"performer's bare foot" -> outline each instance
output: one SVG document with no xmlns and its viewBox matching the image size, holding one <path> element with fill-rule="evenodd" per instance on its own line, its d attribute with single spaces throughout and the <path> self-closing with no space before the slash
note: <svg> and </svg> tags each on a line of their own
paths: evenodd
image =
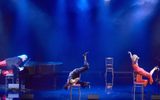
<svg viewBox="0 0 160 100">
<path fill-rule="evenodd" d="M 153 73 L 157 70 L 159 70 L 159 67 L 157 66 L 155 66 L 150 72 L 151 75 L 153 75 Z"/>
<path fill-rule="evenodd" d="M 159 71 L 159 67 L 157 66 L 154 68 Z"/>
</svg>

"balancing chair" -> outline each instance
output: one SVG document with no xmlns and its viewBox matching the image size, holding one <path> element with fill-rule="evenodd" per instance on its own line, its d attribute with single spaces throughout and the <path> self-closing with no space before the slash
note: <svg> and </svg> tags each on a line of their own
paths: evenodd
<svg viewBox="0 0 160 100">
<path fill-rule="evenodd" d="M 79 84 L 72 84 L 70 87 L 70 100 L 74 99 L 72 98 L 73 94 L 72 91 L 73 93 L 73 89 L 77 89 L 76 90 L 78 89 L 78 100 L 82 99 L 81 98 L 81 85 Z"/>
<path fill-rule="evenodd" d="M 5 86 L 7 90 L 9 85 L 9 84 L 13 84 L 14 82 L 14 75 L 13 70 L 2 70 L 2 75 L 5 76 Z"/>
<path fill-rule="evenodd" d="M 142 75 L 141 75 L 134 71 L 133 74 L 133 87 L 134 95 L 133 99 L 135 100 L 136 94 L 136 88 L 141 88 L 141 100 L 144 100 L 144 88 L 147 84 L 148 82 L 148 80 L 146 80 L 142 79 Z"/>
</svg>

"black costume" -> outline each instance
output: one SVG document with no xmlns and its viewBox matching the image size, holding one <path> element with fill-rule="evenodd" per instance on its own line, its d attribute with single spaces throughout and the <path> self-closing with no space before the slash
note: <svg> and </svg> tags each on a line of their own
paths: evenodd
<svg viewBox="0 0 160 100">
<path fill-rule="evenodd" d="M 6 59 L 7 69 L 15 69 L 15 66 L 16 68 L 21 67 L 22 64 L 23 66 L 23 62 L 24 63 L 20 57 L 11 57 L 13 58 L 8 58 Z"/>
<path fill-rule="evenodd" d="M 80 78 L 81 77 L 81 73 L 82 73 L 89 69 L 89 64 L 86 62 L 85 62 L 83 67 L 77 68 L 76 68 L 72 71 L 70 72 L 68 77 L 67 82 L 64 87 L 66 89 L 68 89 L 71 84 L 70 81 L 72 79 Z M 83 82 L 79 80 L 76 84 L 80 84 L 82 87 L 86 87 L 89 86 L 89 82 Z"/>
</svg>

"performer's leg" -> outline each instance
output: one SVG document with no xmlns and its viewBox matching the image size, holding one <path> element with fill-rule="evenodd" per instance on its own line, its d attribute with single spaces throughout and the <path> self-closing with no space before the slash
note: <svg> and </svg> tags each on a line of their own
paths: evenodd
<svg viewBox="0 0 160 100">
<path fill-rule="evenodd" d="M 154 71 L 158 70 L 159 69 L 158 66 L 155 66 L 150 72 L 151 75 L 153 75 Z"/>
<path fill-rule="evenodd" d="M 140 82 L 144 84 L 144 86 L 147 86 L 148 82 L 148 80 L 146 80 L 142 79 L 142 75 L 138 74 L 137 74 L 136 78 L 136 82 Z"/>
<path fill-rule="evenodd" d="M 78 74 L 79 72 L 79 74 L 89 69 L 89 65 L 84 65 L 83 67 L 77 68 L 75 69 Z"/>
<path fill-rule="evenodd" d="M 4 61 L 0 61 L 0 67 L 4 67 L 7 66 L 6 60 L 2 60 Z"/>
<path fill-rule="evenodd" d="M 153 83 L 153 79 L 151 74 L 143 69 L 144 68 L 139 68 L 138 71 L 138 73 L 142 75 L 143 76 L 147 77 L 149 79 L 149 83 L 152 84 Z"/>
</svg>

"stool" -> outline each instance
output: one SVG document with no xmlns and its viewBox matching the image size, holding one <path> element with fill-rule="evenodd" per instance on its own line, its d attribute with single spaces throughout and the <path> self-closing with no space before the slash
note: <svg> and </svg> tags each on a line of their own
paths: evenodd
<svg viewBox="0 0 160 100">
<path fill-rule="evenodd" d="M 72 93 L 73 89 L 78 89 L 78 100 L 82 99 L 81 98 L 81 85 L 79 84 L 73 84 L 75 85 L 71 85 L 70 88 L 70 100 L 72 100 L 72 96 L 73 94 Z"/>
<path fill-rule="evenodd" d="M 143 100 L 144 98 L 143 99 L 144 95 L 144 82 L 138 82 L 136 81 L 137 75 L 140 75 L 135 72 L 133 72 L 133 87 L 134 95 L 133 99 L 135 100 L 136 90 L 136 88 L 141 88 L 141 99 Z"/>
</svg>

